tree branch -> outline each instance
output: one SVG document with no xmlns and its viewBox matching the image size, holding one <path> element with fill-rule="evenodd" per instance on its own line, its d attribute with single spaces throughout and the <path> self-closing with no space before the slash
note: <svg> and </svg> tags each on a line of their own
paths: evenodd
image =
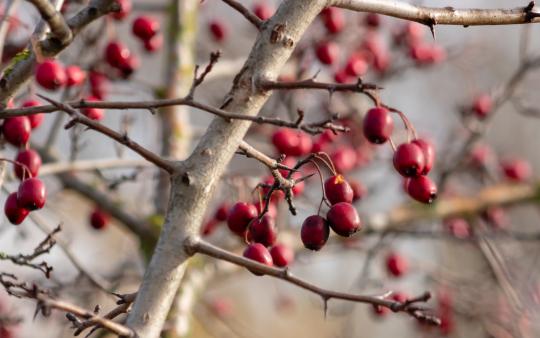
<svg viewBox="0 0 540 338">
<path fill-rule="evenodd" d="M 48 0 L 26 0 L 31 2 L 38 11 L 43 19 L 46 21 L 50 28 L 52 35 L 58 40 L 60 44 L 65 45 L 69 44 L 72 40 L 73 36 L 70 28 L 66 22 L 63 17 Z"/>
<path fill-rule="evenodd" d="M 241 14 L 249 21 L 259 30 L 260 30 L 263 23 L 263 21 L 240 3 L 238 1 L 232 0 L 221 0 L 228 5 L 233 8 Z"/>
</svg>

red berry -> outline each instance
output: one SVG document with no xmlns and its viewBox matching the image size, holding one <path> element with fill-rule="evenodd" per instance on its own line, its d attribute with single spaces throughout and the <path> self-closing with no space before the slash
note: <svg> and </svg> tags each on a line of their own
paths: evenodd
<svg viewBox="0 0 540 338">
<path fill-rule="evenodd" d="M 330 177 L 325 181 L 324 186 L 325 194 L 328 200 L 332 205 L 336 204 L 340 202 L 344 202 L 351 203 L 353 199 L 354 193 L 350 185 L 347 181 L 342 175 L 338 174 L 338 175 Z"/>
<path fill-rule="evenodd" d="M 310 137 L 303 132 L 286 128 L 281 128 L 274 133 L 272 137 L 272 143 L 280 153 L 290 156 L 302 156 L 308 154 L 311 150 L 312 146 L 312 142 Z"/>
<path fill-rule="evenodd" d="M 500 229 L 506 228 L 508 224 L 508 218 L 506 213 L 504 209 L 500 207 L 494 206 L 485 210 L 482 214 L 482 216 L 485 220 L 487 222 L 495 228 Z"/>
<path fill-rule="evenodd" d="M 151 53 L 156 51 L 160 49 L 163 45 L 163 37 L 161 34 L 157 34 L 159 35 L 156 35 L 152 38 L 144 41 L 144 47 L 146 51 Z"/>
<path fill-rule="evenodd" d="M 390 253 L 386 258 L 386 266 L 387 270 L 392 276 L 396 277 L 400 277 L 407 273 L 408 269 L 408 263 L 406 259 L 402 256 L 396 253 Z"/>
<path fill-rule="evenodd" d="M 461 218 L 452 218 L 444 221 L 444 224 L 450 233 L 457 238 L 466 239 L 464 238 L 469 238 L 471 235 L 471 229 L 469 224 L 465 219 Z"/>
<path fill-rule="evenodd" d="M 44 118 L 44 114 L 42 113 L 36 113 L 38 114 L 33 114 L 27 116 L 30 122 L 31 128 L 34 129 L 38 127 L 42 124 Z M 36 100 L 26 100 L 22 105 L 22 107 L 29 107 L 40 106 L 40 102 Z"/>
<path fill-rule="evenodd" d="M 45 61 L 37 65 L 35 78 L 38 84 L 44 88 L 50 90 L 55 90 L 65 85 L 67 81 L 65 71 L 61 64 L 54 60 L 45 60 Z"/>
<path fill-rule="evenodd" d="M 9 143 L 16 146 L 24 146 L 28 141 L 30 137 L 31 131 L 31 124 L 29 118 L 25 116 L 16 116 L 5 120 L 2 129 L 3 135 L 5 140 Z"/>
<path fill-rule="evenodd" d="M 355 202 L 362 199 L 367 193 L 367 189 L 360 181 L 352 180 L 354 181 L 350 181 L 350 185 L 353 191 L 353 198 L 352 202 Z"/>
<path fill-rule="evenodd" d="M 238 235 L 243 236 L 251 221 L 257 217 L 257 208 L 252 204 L 247 203 L 243 202 L 238 202 L 230 209 L 229 214 L 227 220 L 227 224 L 230 230 Z"/>
<path fill-rule="evenodd" d="M 81 110 L 84 115 L 90 119 L 99 121 L 99 120 L 103 119 L 104 115 L 104 110 L 100 108 L 84 108 Z M 85 101 L 90 102 L 94 102 L 99 101 L 99 99 L 95 97 L 90 96 L 85 99 Z"/>
<path fill-rule="evenodd" d="M 131 56 L 130 50 L 122 43 L 118 41 L 112 41 L 107 44 L 105 50 L 105 59 L 109 65 L 116 68 L 121 69 L 122 65 L 124 65 Z"/>
<path fill-rule="evenodd" d="M 345 237 L 349 237 L 360 229 L 362 225 L 360 218 L 356 210 L 352 204 L 345 202 L 341 202 L 336 204 L 331 207 L 327 214 L 327 219 L 330 226 L 335 233 L 341 236 Z"/>
<path fill-rule="evenodd" d="M 348 146 L 341 147 L 331 154 L 331 159 L 335 167 L 337 172 L 341 173 L 345 173 L 349 171 L 354 168 L 357 162 L 357 153 L 352 147 Z"/>
<path fill-rule="evenodd" d="M 320 62 L 324 64 L 329 65 L 333 64 L 337 59 L 339 55 L 340 50 L 338 45 L 334 42 L 330 41 L 323 41 L 317 45 L 316 50 L 316 55 Z"/>
<path fill-rule="evenodd" d="M 261 219 L 257 218 L 252 222 L 249 227 L 249 231 L 251 238 L 252 242 L 260 243 L 267 247 L 271 246 L 275 243 L 277 236 L 277 231 L 274 219 L 270 216 L 265 214 Z"/>
<path fill-rule="evenodd" d="M 15 161 L 23 165 L 14 165 L 14 171 L 16 176 L 21 180 L 28 178 L 37 177 L 42 162 L 41 158 L 37 152 L 31 149 L 26 149 L 28 150 L 23 150 L 18 153 L 15 159 Z M 24 165 L 25 167 L 21 166 Z"/>
<path fill-rule="evenodd" d="M 386 142 L 391 136 L 394 127 L 394 123 L 389 111 L 385 108 L 381 107 L 376 107 L 369 110 L 366 114 L 363 121 L 363 129 L 364 135 L 369 142 L 376 144 L 381 144 Z"/>
<path fill-rule="evenodd" d="M 294 251 L 290 247 L 283 244 L 278 243 L 273 246 L 270 250 L 270 254 L 271 254 L 274 265 L 280 267 L 285 267 L 290 265 L 294 260 Z"/>
<path fill-rule="evenodd" d="M 373 312 L 377 317 L 383 317 L 390 313 L 391 310 L 388 308 L 384 306 L 376 305 L 374 305 L 372 306 Z"/>
<path fill-rule="evenodd" d="M 375 28 L 379 27 L 381 22 L 381 19 L 379 15 L 375 13 L 368 13 L 365 17 L 364 21 L 367 26 Z"/>
<path fill-rule="evenodd" d="M 474 99 L 473 106 L 473 110 L 477 117 L 481 119 L 485 118 L 491 112 L 493 104 L 491 96 L 487 94 L 481 94 Z"/>
<path fill-rule="evenodd" d="M 275 10 L 275 9 L 265 2 L 260 2 L 256 4 L 255 5 L 253 9 L 254 14 L 262 20 L 267 20 L 274 14 Z"/>
<path fill-rule="evenodd" d="M 65 68 L 67 80 L 66 86 L 69 87 L 78 86 L 82 84 L 85 80 L 86 78 L 86 72 L 84 71 L 79 67 L 75 65 L 71 65 Z"/>
<path fill-rule="evenodd" d="M 470 157 L 473 164 L 474 165 L 478 167 L 484 167 L 488 164 L 489 160 L 493 158 L 494 156 L 493 150 L 488 146 L 482 144 L 478 144 L 471 150 Z"/>
<path fill-rule="evenodd" d="M 350 83 L 354 82 L 355 79 L 347 73 L 345 69 L 340 69 L 342 70 L 338 70 L 334 75 L 334 80 L 338 83 L 342 83 L 342 84 L 346 83 Z"/>
<path fill-rule="evenodd" d="M 432 143 L 424 139 L 416 139 L 412 141 L 412 142 L 421 148 L 423 152 L 425 162 L 424 163 L 424 167 L 422 172 L 420 173 L 423 175 L 427 175 L 430 171 L 432 168 L 435 161 L 435 151 L 434 147 Z"/>
<path fill-rule="evenodd" d="M 324 9 L 321 13 L 321 15 L 324 25 L 329 33 L 333 34 L 338 33 L 344 29 L 345 25 L 345 17 L 342 9 L 334 7 L 330 7 Z"/>
<path fill-rule="evenodd" d="M 406 302 L 408 298 L 404 293 L 400 292 L 393 292 L 391 299 L 397 302 L 402 303 Z"/>
<path fill-rule="evenodd" d="M 116 12 L 112 13 L 113 18 L 118 21 L 122 20 L 129 15 L 130 11 L 131 13 L 132 5 L 131 0 L 116 0 L 120 7 L 120 10 Z"/>
<path fill-rule="evenodd" d="M 131 55 L 130 57 L 125 60 L 120 64 L 118 68 L 121 72 L 121 76 L 125 79 L 129 78 L 139 67 L 140 65 L 139 59 L 134 55 Z"/>
<path fill-rule="evenodd" d="M 155 36 L 160 30 L 160 25 L 158 21 L 148 16 L 140 16 L 133 21 L 132 30 L 133 34 L 137 37 L 144 41 L 148 40 Z"/>
<path fill-rule="evenodd" d="M 89 79 L 91 90 L 92 95 L 98 99 L 103 100 L 108 91 L 108 84 L 109 82 L 106 76 L 102 73 L 95 71 L 91 71 L 89 74 Z"/>
<path fill-rule="evenodd" d="M 269 266 L 273 265 L 272 257 L 270 253 L 266 247 L 259 243 L 250 244 L 244 251 L 243 254 L 244 257 L 255 261 L 262 264 Z M 249 270 L 254 274 L 260 276 L 264 274 Z"/>
<path fill-rule="evenodd" d="M 5 214 L 11 224 L 17 225 L 23 222 L 26 217 L 29 213 L 29 210 L 22 208 L 18 206 L 17 197 L 17 193 L 13 192 L 6 199 L 4 208 Z"/>
<path fill-rule="evenodd" d="M 209 25 L 209 29 L 214 39 L 215 40 L 219 42 L 223 41 L 227 36 L 228 34 L 228 29 L 226 25 L 222 21 L 218 20 L 212 20 Z"/>
<path fill-rule="evenodd" d="M 326 244 L 329 236 L 329 226 L 327 222 L 324 218 L 317 215 L 313 215 L 306 218 L 303 223 L 301 229 L 301 239 L 306 249 L 318 251 Z"/>
<path fill-rule="evenodd" d="M 395 168 L 402 176 L 409 177 L 414 177 L 420 175 L 424 171 L 425 161 L 424 153 L 422 149 L 417 144 L 413 143 L 404 143 L 399 145 L 394 153 L 393 162 Z"/>
<path fill-rule="evenodd" d="M 23 208 L 30 210 L 41 209 L 44 205 L 46 201 L 46 190 L 45 186 L 42 181 L 37 178 L 31 178 L 21 182 L 18 190 L 17 197 L 18 205 Z"/>
<path fill-rule="evenodd" d="M 228 217 L 229 206 L 225 203 L 222 203 L 218 208 L 215 213 L 214 218 L 219 221 L 226 221 Z"/>
<path fill-rule="evenodd" d="M 507 179 L 516 182 L 523 182 L 527 180 L 531 177 L 532 171 L 531 167 L 528 161 L 520 159 L 513 159 L 511 160 L 506 160 L 501 163 L 502 170 Z"/>
<path fill-rule="evenodd" d="M 219 223 L 219 221 L 214 218 L 212 218 L 202 226 L 201 230 L 201 234 L 204 236 L 208 236 L 212 234 L 215 230 L 217 227 Z"/>
<path fill-rule="evenodd" d="M 109 221 L 109 215 L 103 211 L 99 209 L 96 209 L 91 213 L 90 218 L 90 224 L 94 229 L 99 230 L 100 230 L 106 227 Z"/>
<path fill-rule="evenodd" d="M 410 178 L 407 185 L 407 191 L 410 196 L 414 199 L 418 201 L 423 203 L 430 204 L 436 199 L 437 195 L 437 188 L 435 184 L 429 177 L 425 176 L 419 176 Z"/>
<path fill-rule="evenodd" d="M 345 71 L 348 75 L 356 77 L 364 75 L 367 72 L 368 68 L 368 64 L 365 58 L 362 54 L 357 53 L 353 53 L 347 60 L 347 62 L 345 67 Z"/>
</svg>

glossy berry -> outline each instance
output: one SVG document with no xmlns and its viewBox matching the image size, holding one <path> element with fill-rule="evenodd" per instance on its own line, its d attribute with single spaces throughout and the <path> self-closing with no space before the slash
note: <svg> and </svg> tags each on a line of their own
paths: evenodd
<svg viewBox="0 0 540 338">
<path fill-rule="evenodd" d="M 338 173 L 345 173 L 351 170 L 356 166 L 357 160 L 357 152 L 351 147 L 345 145 L 334 151 L 330 156 L 333 163 Z"/>
<path fill-rule="evenodd" d="M 275 146 L 279 153 L 284 154 L 290 156 L 302 156 L 307 154 L 311 151 L 312 147 L 312 141 L 310 136 L 301 131 L 294 130 L 286 128 L 281 128 L 276 131 L 273 135 L 272 140 L 273 145 Z"/>
<path fill-rule="evenodd" d="M 106 227 L 109 221 L 109 215 L 103 211 L 99 209 L 95 209 L 90 215 L 90 224 L 94 229 L 99 230 L 100 230 Z"/>
<path fill-rule="evenodd" d="M 133 21 L 132 30 L 133 34 L 137 37 L 144 41 L 148 40 L 155 36 L 160 30 L 160 25 L 158 21 L 151 17 L 147 16 L 140 16 Z"/>
<path fill-rule="evenodd" d="M 437 188 L 435 184 L 429 177 L 425 176 L 420 176 L 416 177 L 410 178 L 406 186 L 408 194 L 414 199 L 418 201 L 423 203 L 430 204 L 436 199 L 437 195 Z"/>
<path fill-rule="evenodd" d="M 31 149 L 26 149 L 28 150 L 23 150 L 18 153 L 15 159 L 15 161 L 23 165 L 14 165 L 14 172 L 17 177 L 21 180 L 37 176 L 42 163 L 41 158 L 37 152 Z M 21 166 L 24 165 L 25 167 Z"/>
<path fill-rule="evenodd" d="M 228 217 L 229 207 L 226 203 L 222 203 L 217 209 L 215 213 L 214 218 L 219 221 L 226 221 Z"/>
<path fill-rule="evenodd" d="M 22 208 L 18 206 L 17 197 L 17 193 L 13 191 L 7 198 L 5 202 L 4 210 L 5 214 L 11 224 L 18 225 L 23 222 L 26 217 L 29 213 L 29 210 Z"/>
<path fill-rule="evenodd" d="M 219 42 L 224 41 L 228 34 L 228 30 L 227 27 L 224 23 L 224 22 L 217 20 L 212 20 L 209 24 L 209 29 L 211 34 L 215 41 Z"/>
<path fill-rule="evenodd" d="M 54 60 L 47 60 L 37 65 L 35 72 L 35 77 L 38 84 L 44 88 L 48 90 L 55 90 L 65 85 L 67 81 L 65 71 L 61 64 Z"/>
<path fill-rule="evenodd" d="M 44 118 L 44 114 L 42 113 L 36 113 L 38 114 L 33 114 L 27 116 L 30 122 L 31 128 L 34 129 L 38 127 L 42 124 Z M 22 107 L 29 107 L 40 106 L 40 102 L 36 100 L 26 100 L 22 105 Z"/>
<path fill-rule="evenodd" d="M 46 190 L 45 186 L 43 182 L 37 178 L 31 178 L 22 182 L 19 186 L 17 194 L 17 200 L 19 206 L 26 209 L 31 210 L 41 209 L 44 205 L 46 201 Z"/>
<path fill-rule="evenodd" d="M 161 49 L 163 45 L 163 37 L 161 34 L 157 34 L 159 35 L 156 35 L 152 38 L 144 41 L 144 47 L 147 52 L 151 53 Z"/>
<path fill-rule="evenodd" d="M 329 226 L 327 222 L 324 218 L 317 215 L 313 215 L 306 218 L 303 223 L 301 229 L 301 239 L 305 248 L 316 251 L 320 250 L 326 243 L 328 239 L 329 235 Z"/>
<path fill-rule="evenodd" d="M 492 109 L 493 104 L 491 96 L 487 94 L 481 94 L 475 98 L 473 104 L 473 108 L 472 106 L 473 111 L 477 117 L 482 119 L 488 116 Z"/>
<path fill-rule="evenodd" d="M 424 158 L 424 165 L 423 170 L 421 173 L 422 175 L 426 175 L 429 173 L 433 166 L 435 161 L 435 150 L 433 145 L 431 142 L 424 139 L 416 139 L 411 142 L 415 144 L 421 148 L 423 152 Z"/>
<path fill-rule="evenodd" d="M 255 261 L 262 264 L 269 266 L 273 265 L 272 257 L 270 253 L 267 248 L 263 245 L 259 243 L 250 244 L 244 251 L 243 254 L 244 257 Z M 263 274 L 250 270 L 250 271 L 256 275 L 263 275 Z"/>
<path fill-rule="evenodd" d="M 256 218 L 249 226 L 249 233 L 253 242 L 260 243 L 267 247 L 271 246 L 275 243 L 277 236 L 277 231 L 274 218 L 266 214 L 260 219 Z"/>
<path fill-rule="evenodd" d="M 271 7 L 268 3 L 262 1 L 254 5 L 253 10 L 254 14 L 262 20 L 268 20 L 274 13 L 275 9 Z"/>
<path fill-rule="evenodd" d="M 107 44 L 105 51 L 105 59 L 108 64 L 113 67 L 119 69 L 124 65 L 131 56 L 130 50 L 122 43 L 118 41 L 112 41 Z"/>
<path fill-rule="evenodd" d="M 290 265 L 294 260 L 294 251 L 288 246 L 280 243 L 276 244 L 270 249 L 270 253 L 272 257 L 273 264 L 278 267 L 285 267 Z"/>
<path fill-rule="evenodd" d="M 391 276 L 398 277 L 400 277 L 407 273 L 408 269 L 408 263 L 406 259 L 402 256 L 396 253 L 390 253 L 386 258 L 386 268 L 388 272 Z"/>
<path fill-rule="evenodd" d="M 413 143 L 404 143 L 399 145 L 394 153 L 393 162 L 395 168 L 402 176 L 407 177 L 414 177 L 420 175 L 424 171 L 425 161 L 424 153 L 422 149 L 417 144 Z"/>
<path fill-rule="evenodd" d="M 326 197 L 332 205 L 343 202 L 351 203 L 353 199 L 354 193 L 351 186 L 343 176 L 339 174 L 334 176 L 329 177 L 324 183 L 324 189 Z"/>
<path fill-rule="evenodd" d="M 362 225 L 360 218 L 356 210 L 352 204 L 345 202 L 341 202 L 336 204 L 331 207 L 327 214 L 327 218 L 329 225 L 335 233 L 341 236 L 345 237 L 349 237 L 360 229 Z"/>
<path fill-rule="evenodd" d="M 323 41 L 317 45 L 316 50 L 316 55 L 320 62 L 326 65 L 334 64 L 339 57 L 340 50 L 338 45 L 334 42 L 330 41 Z"/>
<path fill-rule="evenodd" d="M 527 180 L 531 177 L 532 171 L 531 167 L 528 161 L 520 159 L 512 159 L 510 160 L 506 160 L 501 163 L 501 166 L 504 174 L 507 179 L 516 182 L 523 182 Z"/>
<path fill-rule="evenodd" d="M 5 120 L 2 129 L 3 135 L 5 140 L 9 143 L 16 146 L 24 146 L 28 141 L 30 137 L 31 131 L 31 124 L 29 118 L 25 116 L 17 116 Z"/>
<path fill-rule="evenodd" d="M 325 8 L 321 13 L 321 16 L 325 27 L 329 33 L 333 34 L 341 32 L 345 26 L 345 16 L 343 10 L 339 8 L 334 7 Z"/>
<path fill-rule="evenodd" d="M 257 217 L 257 208 L 252 204 L 247 203 L 243 202 L 238 202 L 230 209 L 227 220 L 227 224 L 230 230 L 238 235 L 242 236 L 248 227 L 250 222 Z"/>
<path fill-rule="evenodd" d="M 351 76 L 356 77 L 364 75 L 368 70 L 368 63 L 364 56 L 362 54 L 356 53 L 354 54 L 353 54 L 348 58 L 344 69 L 347 74 Z"/>
<path fill-rule="evenodd" d="M 376 144 L 381 144 L 386 142 L 391 136 L 394 127 L 394 123 L 389 111 L 385 108 L 381 107 L 376 107 L 369 110 L 366 114 L 363 121 L 363 129 L 364 135 L 369 142 Z"/>
<path fill-rule="evenodd" d="M 355 202 L 360 200 L 365 197 L 367 193 L 367 189 L 364 184 L 363 184 L 359 181 L 355 180 L 351 180 L 353 181 L 350 181 L 350 185 L 353 191 L 353 198 L 352 202 Z"/>
<path fill-rule="evenodd" d="M 90 107 L 89 108 L 85 108 L 81 109 L 81 112 L 87 117 L 93 120 L 94 120 L 98 121 L 103 119 L 104 115 L 104 110 L 100 108 L 96 108 Z M 100 100 L 99 99 L 95 97 L 90 96 L 85 99 L 85 101 L 91 102 L 95 102 Z"/>
<path fill-rule="evenodd" d="M 86 72 L 84 71 L 79 67 L 75 65 L 71 65 L 67 67 L 66 67 L 65 71 L 67 79 L 66 86 L 69 87 L 79 86 L 82 85 L 86 78 Z"/>
</svg>

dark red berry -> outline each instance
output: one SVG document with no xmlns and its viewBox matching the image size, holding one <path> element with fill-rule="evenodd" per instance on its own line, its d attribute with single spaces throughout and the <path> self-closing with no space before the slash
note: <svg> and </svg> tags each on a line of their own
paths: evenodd
<svg viewBox="0 0 540 338">
<path fill-rule="evenodd" d="M 85 80 L 86 78 L 86 72 L 82 70 L 79 66 L 73 65 L 69 65 L 71 66 L 66 67 L 65 71 L 67 79 L 66 87 L 80 86 Z"/>
<path fill-rule="evenodd" d="M 338 175 L 330 177 L 325 181 L 324 186 L 325 194 L 329 202 L 333 205 L 338 203 L 343 202 L 351 203 L 353 199 L 354 193 L 351 186 L 343 176 L 339 174 Z"/>
<path fill-rule="evenodd" d="M 410 178 L 407 185 L 407 191 L 410 196 L 414 199 L 418 201 L 423 203 L 430 204 L 436 199 L 437 195 L 437 187 L 433 181 L 429 177 L 425 176 L 419 176 Z"/>
<path fill-rule="evenodd" d="M 277 236 L 277 231 L 274 218 L 266 214 L 260 219 L 258 218 L 251 222 L 248 230 L 250 235 L 253 242 L 260 243 L 267 247 L 271 246 L 275 243 Z"/>
<path fill-rule="evenodd" d="M 122 43 L 118 41 L 112 41 L 107 44 L 105 51 L 105 59 L 109 65 L 118 69 L 121 69 L 122 65 L 126 63 L 129 58 L 131 57 L 131 53 L 129 49 Z"/>
<path fill-rule="evenodd" d="M 316 55 L 320 62 L 324 64 L 329 65 L 333 64 L 338 59 L 340 50 L 338 45 L 331 41 L 323 41 L 317 45 L 316 50 Z"/>
<path fill-rule="evenodd" d="M 96 108 L 91 107 L 87 108 L 84 108 L 81 110 L 84 115 L 90 119 L 99 121 L 99 120 L 103 119 L 104 115 L 104 110 L 100 108 Z M 85 99 L 85 101 L 91 102 L 95 102 L 99 101 L 99 99 L 95 97 L 90 96 Z"/>
<path fill-rule="evenodd" d="M 482 119 L 488 116 L 492 109 L 493 102 L 491 96 L 487 94 L 481 94 L 474 99 L 473 106 L 472 108 L 477 117 Z"/>
<path fill-rule="evenodd" d="M 327 222 L 323 217 L 317 215 L 313 215 L 306 218 L 303 223 L 301 229 L 301 239 L 306 249 L 318 251 L 325 245 L 328 239 L 329 235 L 329 226 Z"/>
<path fill-rule="evenodd" d="M 96 209 L 91 213 L 90 218 L 90 224 L 94 229 L 99 230 L 103 229 L 104 228 L 108 225 L 109 219 L 109 215 L 103 211 L 99 209 Z"/>
<path fill-rule="evenodd" d="M 147 16 L 140 16 L 133 21 L 132 30 L 133 34 L 137 37 L 144 41 L 148 40 L 155 36 L 160 30 L 160 26 L 159 22 L 155 19 L 151 17 Z"/>
<path fill-rule="evenodd" d="M 38 127 L 42 124 L 44 118 L 44 114 L 42 113 L 36 113 L 38 114 L 33 114 L 27 116 L 30 122 L 31 128 L 34 129 Z M 26 100 L 22 105 L 22 107 L 29 107 L 40 106 L 40 102 L 36 100 Z"/>
<path fill-rule="evenodd" d="M 122 20 L 129 15 L 130 11 L 131 13 L 132 5 L 131 0 L 117 0 L 118 5 L 120 6 L 120 10 L 116 12 L 112 13 L 113 18 L 118 21 Z"/>
<path fill-rule="evenodd" d="M 279 243 L 273 246 L 270 250 L 270 254 L 271 254 L 274 265 L 280 267 L 285 267 L 290 265 L 294 260 L 294 252 L 289 246 Z"/>
<path fill-rule="evenodd" d="M 272 137 L 272 142 L 274 146 L 275 146 L 279 153 L 284 154 L 290 156 L 302 156 L 308 154 L 311 150 L 312 146 L 312 142 L 310 137 L 303 132 L 290 129 L 286 128 L 281 128 L 274 133 Z"/>
<path fill-rule="evenodd" d="M 350 185 L 353 191 L 353 198 L 352 202 L 355 202 L 361 200 L 367 193 L 367 189 L 364 184 L 363 184 L 359 181 L 355 180 L 351 180 L 353 181 L 350 181 Z"/>
<path fill-rule="evenodd" d="M 345 25 L 345 16 L 342 9 L 334 7 L 328 7 L 321 12 L 321 16 L 325 27 L 329 33 L 333 34 L 338 33 L 344 29 Z"/>
<path fill-rule="evenodd" d="M 243 202 L 238 202 L 230 209 L 227 220 L 227 224 L 230 230 L 238 235 L 243 236 L 250 222 L 257 217 L 257 208 L 252 204 L 247 203 Z"/>
<path fill-rule="evenodd" d="M 269 266 L 273 266 L 272 256 L 268 250 L 265 246 L 259 243 L 252 243 L 244 250 L 243 255 L 244 257 L 255 261 L 262 264 Z M 264 274 L 249 270 L 254 274 L 260 276 Z"/>
<path fill-rule="evenodd" d="M 408 263 L 406 259 L 402 256 L 396 253 L 390 253 L 386 258 L 386 268 L 389 274 L 395 277 L 400 277 L 407 273 L 408 269 Z"/>
<path fill-rule="evenodd" d="M 139 67 L 140 65 L 139 59 L 134 55 L 131 55 L 130 57 L 125 60 L 119 65 L 118 69 L 120 70 L 121 76 L 125 79 L 129 78 Z"/>
<path fill-rule="evenodd" d="M 215 213 L 214 218 L 219 221 L 226 221 L 228 217 L 229 207 L 229 205 L 225 203 L 222 203 L 218 208 Z"/>
<path fill-rule="evenodd" d="M 414 177 L 420 175 L 424 171 L 425 161 L 424 153 L 422 149 L 417 144 L 413 143 L 404 143 L 399 145 L 394 153 L 393 162 L 395 168 L 402 176 L 407 177 Z"/>
<path fill-rule="evenodd" d="M 262 1 L 254 5 L 253 10 L 254 14 L 262 20 L 268 20 L 274 13 L 275 11 L 276 10 L 267 3 Z"/>
<path fill-rule="evenodd" d="M 345 72 L 349 75 L 355 77 L 361 76 L 365 74 L 366 73 L 368 69 L 368 65 L 367 61 L 363 55 L 359 53 L 353 53 L 347 60 L 347 62 L 345 66 Z"/>
<path fill-rule="evenodd" d="M 11 224 L 17 225 L 23 222 L 26 217 L 29 213 L 29 210 L 22 208 L 18 206 L 17 197 L 17 193 L 13 192 L 6 199 L 4 208 L 5 214 Z"/>
<path fill-rule="evenodd" d="M 23 164 L 21 165 L 14 164 L 14 171 L 16 176 L 21 180 L 28 178 L 36 177 L 37 176 L 42 163 L 41 158 L 37 152 L 31 149 L 26 149 L 28 150 L 23 150 L 18 153 L 14 161 Z"/>
<path fill-rule="evenodd" d="M 360 229 L 362 225 L 360 218 L 356 210 L 352 204 L 345 202 L 341 202 L 336 204 L 331 207 L 327 214 L 327 219 L 330 226 L 335 233 L 341 236 L 345 237 L 349 237 Z"/>
<path fill-rule="evenodd" d="M 228 30 L 226 25 L 222 21 L 218 20 L 212 20 L 209 25 L 209 29 L 214 39 L 215 40 L 219 42 L 223 41 L 227 36 L 228 34 Z"/>
<path fill-rule="evenodd" d="M 376 144 L 381 144 L 386 142 L 391 136 L 394 127 L 394 123 L 389 111 L 385 108 L 381 107 L 376 107 L 369 110 L 366 114 L 363 121 L 363 129 L 364 135 L 369 142 Z"/>
<path fill-rule="evenodd" d="M 37 178 L 31 178 L 21 182 L 18 190 L 17 197 L 18 205 L 23 208 L 30 210 L 30 211 L 42 208 L 46 201 L 46 190 L 45 186 L 43 182 Z"/>
<path fill-rule="evenodd" d="M 368 13 L 365 17 L 364 21 L 367 26 L 370 27 L 376 28 L 380 26 L 381 20 L 380 16 L 378 14 L 374 13 Z"/>
<path fill-rule="evenodd" d="M 157 34 L 159 35 L 156 35 L 150 39 L 144 41 L 144 47 L 147 52 L 151 53 L 156 51 L 160 49 L 163 45 L 163 37 L 161 34 Z"/>
<path fill-rule="evenodd" d="M 528 161 L 520 159 L 509 159 L 511 160 L 506 160 L 501 163 L 502 170 L 506 178 L 512 181 L 517 182 L 522 182 L 527 180 L 531 177 L 532 171 L 531 167 Z"/>
<path fill-rule="evenodd" d="M 67 81 L 65 71 L 61 64 L 54 60 L 45 60 L 45 61 L 37 65 L 35 76 L 37 83 L 46 89 L 51 90 L 55 90 L 65 85 Z"/>
<path fill-rule="evenodd" d="M 429 173 L 433 166 L 435 161 L 435 151 L 434 147 L 432 143 L 424 139 L 416 139 L 412 141 L 412 142 L 421 148 L 423 152 L 424 158 L 424 167 L 422 172 L 421 173 L 422 175 L 426 175 Z"/>
<path fill-rule="evenodd" d="M 31 124 L 29 118 L 25 116 L 16 116 L 5 120 L 2 129 L 3 135 L 5 140 L 9 143 L 16 146 L 24 146 L 28 141 L 30 137 L 31 131 Z"/>
</svg>

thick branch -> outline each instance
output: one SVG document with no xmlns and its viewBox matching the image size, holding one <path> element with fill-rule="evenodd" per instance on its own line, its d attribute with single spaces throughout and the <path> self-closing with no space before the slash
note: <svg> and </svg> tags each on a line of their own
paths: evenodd
<svg viewBox="0 0 540 338">
<path fill-rule="evenodd" d="M 64 18 L 55 8 L 52 3 L 47 0 L 27 0 L 32 3 L 49 26 L 53 37 L 54 37 L 58 40 L 60 44 L 65 45 L 69 44 L 73 37 L 71 30 Z"/>
</svg>

